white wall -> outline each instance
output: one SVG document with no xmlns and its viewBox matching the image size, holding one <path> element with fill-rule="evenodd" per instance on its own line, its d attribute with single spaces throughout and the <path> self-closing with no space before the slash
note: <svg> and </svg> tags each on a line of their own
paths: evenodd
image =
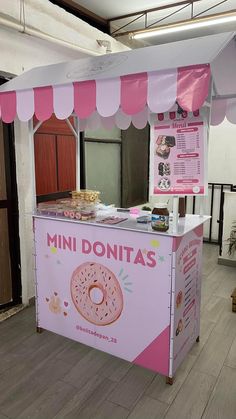
<svg viewBox="0 0 236 419">
<path fill-rule="evenodd" d="M 31 28 L 40 31 L 43 36 L 45 34 L 68 43 L 68 48 L 62 47 L 49 42 L 41 41 L 35 37 L 12 30 L 6 29 L 0 19 L 1 32 L 0 30 L 1 54 L 1 58 L 0 71 L 7 72 L 13 74 L 18 74 L 35 66 L 44 65 L 79 58 L 94 53 L 101 54 L 105 54 L 106 50 L 97 44 L 97 39 L 108 39 L 111 43 L 112 51 L 116 52 L 129 49 L 127 47 L 105 34 L 74 16 L 68 13 L 61 8 L 52 4 L 47 0 L 25 0 L 24 12 L 26 29 Z M 0 18 L 7 19 L 14 23 L 23 23 L 23 12 L 20 13 L 20 0 L 0 0 Z M 81 51 L 74 50 L 73 47 L 81 48 Z"/>
<path fill-rule="evenodd" d="M 113 52 L 127 50 L 125 46 L 73 16 L 46 0 L 25 0 L 25 17 L 26 25 L 72 44 L 71 48 L 58 45 L 5 27 L 0 24 L 0 48 L 1 52 L 0 67 L 0 74 L 8 74 L 17 75 L 33 67 L 71 60 L 86 56 L 92 52 L 104 54 L 106 49 L 98 46 L 96 39 L 110 39 Z M 34 296 L 34 269 L 32 220 L 31 215 L 34 209 L 33 196 L 34 186 L 32 172 L 28 124 L 15 121 L 16 155 L 16 165 L 19 206 L 19 225 L 21 256 L 22 302 L 26 305 L 30 298 Z M 0 0 L 0 18 L 10 19 L 14 22 L 19 22 L 20 14 L 20 0 Z M 81 46 L 83 52 L 74 49 Z"/>
<path fill-rule="evenodd" d="M 208 164 L 209 162 L 208 178 L 209 182 L 231 183 L 236 184 L 236 125 L 230 123 L 225 119 L 223 123 L 218 126 L 213 126 L 210 128 L 209 149 L 209 155 Z"/>
</svg>

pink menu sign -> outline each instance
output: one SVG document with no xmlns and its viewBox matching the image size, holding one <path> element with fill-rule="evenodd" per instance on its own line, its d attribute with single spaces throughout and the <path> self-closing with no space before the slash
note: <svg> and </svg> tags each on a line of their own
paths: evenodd
<svg viewBox="0 0 236 419">
<path fill-rule="evenodd" d="M 173 279 L 174 298 L 171 311 L 174 315 L 172 327 L 173 350 L 172 359 L 173 364 L 171 368 L 173 375 L 177 368 L 183 360 L 194 343 L 199 336 L 200 330 L 200 312 L 201 290 L 202 262 L 202 252 L 203 230 L 203 226 L 201 225 L 194 230 L 179 238 L 174 238 L 173 249 L 173 267 L 174 272 Z"/>
<path fill-rule="evenodd" d="M 169 120 L 154 126 L 153 135 L 153 151 L 154 155 L 152 159 L 153 163 L 153 177 L 154 181 L 153 190 L 153 194 L 164 195 L 204 195 L 206 191 L 205 156 L 206 156 L 206 137 L 203 119 L 199 118 L 193 119 Z"/>
</svg>

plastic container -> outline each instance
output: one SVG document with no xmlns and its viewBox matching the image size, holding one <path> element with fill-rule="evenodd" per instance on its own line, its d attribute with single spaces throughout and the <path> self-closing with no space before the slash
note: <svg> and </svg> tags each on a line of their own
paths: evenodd
<svg viewBox="0 0 236 419">
<path fill-rule="evenodd" d="M 157 203 L 159 204 L 155 204 L 152 213 L 151 217 L 151 221 L 152 229 L 156 231 L 164 232 L 168 230 L 169 228 L 169 212 L 167 206 L 167 204 L 163 203 Z"/>
</svg>

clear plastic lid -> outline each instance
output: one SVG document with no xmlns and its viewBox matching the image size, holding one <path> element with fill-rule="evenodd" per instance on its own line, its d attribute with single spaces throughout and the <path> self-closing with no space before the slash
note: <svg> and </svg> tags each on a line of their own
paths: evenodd
<svg viewBox="0 0 236 419">
<path fill-rule="evenodd" d="M 165 203 L 156 203 L 155 205 L 154 203 L 154 208 L 163 209 L 167 208 L 167 204 Z"/>
</svg>

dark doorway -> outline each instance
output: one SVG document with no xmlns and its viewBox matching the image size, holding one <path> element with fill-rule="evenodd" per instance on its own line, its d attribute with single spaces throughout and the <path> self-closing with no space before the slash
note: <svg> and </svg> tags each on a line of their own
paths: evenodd
<svg viewBox="0 0 236 419">
<path fill-rule="evenodd" d="M 150 131 L 149 124 L 143 129 L 137 129 L 131 124 L 129 128 L 126 131 L 122 131 L 122 207 L 128 207 L 146 203 L 148 199 L 149 159 L 149 151 Z"/>
<path fill-rule="evenodd" d="M 14 134 L 13 124 L 5 124 L 0 121 L 0 310 L 13 305 L 21 303 L 21 288 L 20 265 L 19 234 L 19 230 L 18 217 L 19 219 L 17 194 L 16 177 Z M 0 84 L 4 84 L 5 80 L 0 78 Z"/>
</svg>

